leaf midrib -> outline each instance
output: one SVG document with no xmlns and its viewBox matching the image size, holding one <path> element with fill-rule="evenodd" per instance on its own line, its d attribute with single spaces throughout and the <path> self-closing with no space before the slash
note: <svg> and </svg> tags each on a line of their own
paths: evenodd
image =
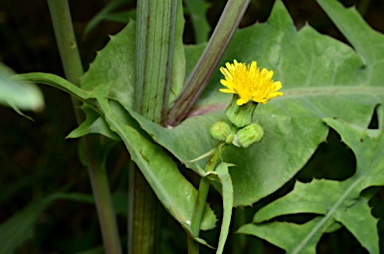
<svg viewBox="0 0 384 254">
<path fill-rule="evenodd" d="M 331 219 L 342 203 L 346 198 L 363 179 L 364 178 L 358 178 L 356 181 L 351 184 L 348 188 L 340 197 L 337 201 L 329 211 L 323 218 L 307 235 L 302 242 L 298 244 L 298 246 L 294 249 L 292 253 L 299 253 L 319 230 L 325 223 Z"/>
<path fill-rule="evenodd" d="M 358 167 L 357 170 L 359 170 L 356 174 L 357 179 L 350 178 L 345 181 L 353 181 L 348 188 L 340 197 L 337 201 L 329 211 L 317 225 L 311 231 L 307 236 L 295 249 L 292 253 L 298 253 L 305 247 L 308 242 L 329 219 L 331 219 L 339 208 L 342 203 L 361 182 L 366 178 L 363 177 L 369 174 L 376 164 L 378 159 L 383 155 L 384 151 L 384 146 L 382 146 L 375 159 L 371 161 L 371 163 L 367 166 L 367 170 L 362 174 L 358 174 L 364 171 Z M 364 185 L 363 188 L 367 188 Z M 361 244 L 364 246 L 363 242 Z"/>
<path fill-rule="evenodd" d="M 283 90 L 284 94 L 282 97 L 278 97 L 280 100 L 294 97 L 298 97 L 312 95 L 342 95 L 359 94 L 384 95 L 384 87 L 374 86 L 319 86 L 315 87 L 311 87 L 289 88 Z"/>
</svg>

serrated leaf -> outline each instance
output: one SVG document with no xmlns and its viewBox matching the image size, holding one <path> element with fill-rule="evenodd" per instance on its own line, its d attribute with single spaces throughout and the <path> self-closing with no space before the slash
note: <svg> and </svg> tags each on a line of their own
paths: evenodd
<svg viewBox="0 0 384 254">
<path fill-rule="evenodd" d="M 89 69 L 80 80 L 80 86 L 86 90 L 91 90 L 100 85 L 101 84 L 112 83 L 108 96 L 112 99 L 119 101 L 126 109 L 133 107 L 134 81 L 135 59 L 135 35 L 136 27 L 134 21 L 130 21 L 128 25 L 116 35 L 110 37 L 110 40 L 104 48 L 98 52 L 96 58 L 91 64 Z"/>
<path fill-rule="evenodd" d="M 115 110 L 113 101 L 109 102 L 107 96 L 109 89 L 109 84 L 99 86 L 94 92 L 105 115 L 106 120 L 112 130 L 116 132 L 121 138 L 129 151 L 132 158 L 138 166 L 146 179 L 163 205 L 174 218 L 181 223 L 190 224 L 195 202 L 197 197 L 197 191 L 193 186 L 180 172 L 176 164 L 166 153 L 161 146 L 157 145 L 150 141 L 137 130 L 126 124 L 132 119 L 125 119 L 130 118 L 127 114 L 124 116 L 122 111 Z M 201 226 L 202 230 L 215 228 L 216 218 L 212 209 L 206 204 L 203 220 Z M 176 181 L 178 184 L 174 184 Z"/>
<path fill-rule="evenodd" d="M 384 136 L 381 122 L 379 131 L 362 128 L 357 125 L 339 121 L 331 118 L 327 118 L 323 120 L 341 135 L 342 141 L 352 149 L 356 156 L 357 160 L 357 169 L 355 175 L 343 181 L 323 180 L 314 180 L 307 184 L 297 182 L 293 190 L 285 196 L 262 208 L 255 214 L 254 222 L 258 223 L 270 220 L 278 216 L 290 214 L 305 213 L 313 213 L 321 215 L 319 221 L 311 227 L 305 228 L 307 236 L 303 238 L 298 238 L 288 246 L 283 247 L 287 250 L 295 250 L 294 253 L 298 253 L 305 250 L 306 246 L 316 244 L 313 240 L 318 239 L 323 233 L 324 229 L 323 225 L 329 224 L 335 221 L 339 222 L 349 230 L 370 253 L 379 253 L 379 239 L 377 227 L 377 219 L 372 216 L 370 207 L 366 198 L 361 196 L 362 191 L 372 186 L 384 186 L 384 176 L 383 172 L 384 164 Z"/>
<path fill-rule="evenodd" d="M 319 4 L 327 13 L 331 19 L 347 39 L 353 46 L 359 55 L 364 64 L 362 67 L 367 76 L 365 85 L 376 86 L 382 86 L 384 75 L 383 71 L 384 63 L 382 60 L 384 58 L 383 35 L 380 33 L 370 28 L 367 23 L 358 13 L 354 6 L 346 11 L 340 2 L 332 0 L 316 0 Z"/>
<path fill-rule="evenodd" d="M 19 79 L 25 79 L 50 85 L 58 88 L 75 96 L 92 107 L 92 109 L 96 111 L 107 120 L 111 128 L 117 128 L 113 124 L 111 127 L 111 118 L 119 126 L 127 130 L 127 134 L 123 131 L 117 133 L 125 141 L 126 145 L 134 150 L 136 160 L 140 162 L 139 166 L 145 173 L 155 192 L 161 201 L 174 217 L 182 223 L 190 223 L 193 208 L 197 195 L 197 190 L 184 178 L 171 158 L 161 150 L 161 148 L 150 142 L 131 126 L 136 126 L 134 122 L 120 104 L 112 100 L 108 106 L 101 108 L 98 101 L 105 103 L 108 99 L 111 90 L 116 83 L 112 81 L 98 86 L 89 91 L 82 90 L 69 82 L 55 75 L 42 73 L 31 73 L 27 74 L 22 74 L 15 76 Z M 201 225 L 202 230 L 215 228 L 216 218 L 212 209 L 207 204 L 204 219 Z M 147 164 L 145 159 L 148 156 L 154 158 L 153 162 L 160 163 L 154 167 Z M 138 152 L 136 146 L 145 148 L 144 151 Z M 103 164 L 104 155 L 99 158 Z M 174 186 L 174 182 L 180 183 L 180 185 Z M 145 154 L 150 151 L 150 155 Z M 163 170 L 158 170 L 157 166 Z M 101 148 L 101 152 L 105 150 Z M 186 199 L 190 200 L 188 203 Z M 127 138 L 131 134 L 133 135 Z"/>
<path fill-rule="evenodd" d="M 379 57 L 373 62 L 363 62 L 359 53 L 349 46 L 327 36 L 320 34 L 308 25 L 297 31 L 282 2 L 277 0 L 267 23 L 259 23 L 238 31 L 228 47 L 220 64 L 236 59 L 243 62 L 257 61 L 259 66 L 274 70 L 274 80 L 280 80 L 283 85 L 284 96 L 276 98 L 264 105 L 259 105 L 256 111 L 254 120 L 264 127 L 265 135 L 261 143 L 244 150 L 228 148 L 224 156 L 224 161 L 238 165 L 236 170 L 230 169 L 234 190 L 235 205 L 249 205 L 274 192 L 292 178 L 306 163 L 321 142 L 325 141 L 329 130 L 320 119 L 327 117 L 340 117 L 351 123 L 367 126 L 376 105 L 384 102 L 384 88 L 370 85 L 373 76 L 383 74 L 371 72 L 376 68 L 364 68 L 365 65 L 375 65 L 377 61 L 382 61 Z M 157 130 L 140 120 L 142 127 L 152 135 L 156 141 L 173 153 L 176 157 L 182 160 L 196 158 L 213 148 L 208 131 L 213 121 L 224 118 L 223 116 L 206 114 L 212 112 L 223 112 L 231 99 L 229 95 L 218 92 L 220 86 L 219 81 L 222 76 L 217 70 L 213 76 L 204 94 L 190 115 L 205 114 L 190 118 L 172 130 Z M 384 35 L 374 33 L 383 42 L 376 45 L 384 45 Z M 198 47 L 189 47 L 190 51 L 200 51 Z M 195 151 L 186 147 L 200 145 Z M 337 11 L 341 17 L 346 10 L 342 9 Z M 353 18 L 361 18 L 356 11 Z M 195 54 L 189 52 L 186 56 Z M 366 29 L 372 30 L 365 24 Z M 167 134 L 167 138 L 160 137 Z"/>
<path fill-rule="evenodd" d="M 315 226 L 318 225 L 322 218 L 319 217 L 300 225 L 294 223 L 284 222 L 273 222 L 261 224 L 247 224 L 240 227 L 236 233 L 240 233 L 244 234 L 253 235 L 266 240 L 271 243 L 284 249 L 289 253 L 297 253 L 292 246 L 295 246 L 297 242 L 297 239 L 305 239 L 308 235 L 308 231 Z M 301 248 L 301 253 L 316 253 L 316 243 L 321 239 L 321 233 L 318 231 L 316 235 L 311 235 L 310 242 Z M 330 222 L 327 224 L 320 225 L 319 231 L 324 230 L 329 226 Z"/>
<path fill-rule="evenodd" d="M 131 111 L 131 115 L 137 120 L 141 127 L 151 135 L 154 139 L 154 141 L 165 147 L 181 161 L 189 167 L 199 171 L 199 167 L 204 169 L 207 159 L 207 158 L 195 162 L 194 159 L 198 158 L 202 155 L 212 150 L 212 148 L 218 143 L 210 137 L 209 130 L 201 130 L 201 126 L 210 126 L 217 120 L 221 120 L 220 116 L 200 117 L 191 118 L 185 121 L 181 124 L 171 129 L 164 128 L 148 120 L 139 114 Z M 189 161 L 194 161 L 193 163 Z M 190 141 L 194 140 L 194 142 Z"/>
<path fill-rule="evenodd" d="M 100 116 L 100 114 L 96 112 L 90 107 L 86 104 L 85 103 L 82 107 L 83 112 L 85 113 L 86 117 L 85 121 L 78 126 L 75 130 L 71 131 L 71 133 L 65 138 L 78 138 L 92 133 L 97 134 L 95 133 L 101 134 L 111 139 L 116 140 L 120 140 L 120 139 L 116 133 L 110 130 L 110 129 L 104 118 Z"/>
</svg>

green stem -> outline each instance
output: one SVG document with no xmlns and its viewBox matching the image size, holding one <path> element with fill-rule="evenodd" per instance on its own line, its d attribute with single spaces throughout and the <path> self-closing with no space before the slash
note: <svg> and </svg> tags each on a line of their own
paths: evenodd
<svg viewBox="0 0 384 254">
<path fill-rule="evenodd" d="M 238 234 L 234 236 L 233 240 L 233 244 L 234 248 L 232 249 L 232 253 L 235 254 L 241 254 L 246 252 L 246 242 L 247 236 L 243 234 Z M 237 229 L 241 226 L 246 224 L 247 222 L 246 213 L 246 209 L 241 207 L 239 208 L 234 210 L 233 217 L 233 227 Z"/>
<path fill-rule="evenodd" d="M 177 4 L 177 0 L 142 0 L 137 3 L 136 36 L 135 103 L 135 109 L 145 117 L 153 122 L 160 124 L 164 118 L 168 101 L 172 70 Z M 159 232 L 159 226 L 161 219 L 160 209 L 161 205 L 151 188 L 137 166 L 130 173 L 130 182 L 133 178 L 133 188 L 129 185 L 129 211 L 130 213 L 128 221 L 128 253 L 132 253 L 149 254 L 158 252 L 157 242 L 160 237 Z"/>
<path fill-rule="evenodd" d="M 153 191 L 137 166 L 131 168 L 130 181 L 129 212 L 130 210 L 128 225 L 131 230 L 129 230 L 128 241 L 128 253 L 157 253 L 159 240 L 160 236 L 159 232 L 161 220 L 161 205 Z"/>
<path fill-rule="evenodd" d="M 172 70 L 174 47 L 177 10 L 177 0 L 140 0 L 137 5 L 136 40 L 136 49 L 135 104 L 135 109 L 148 119 L 156 123 L 161 123 L 164 117 L 168 102 L 169 91 L 172 74 Z"/>
<path fill-rule="evenodd" d="M 93 151 L 91 143 L 92 140 L 88 137 L 83 137 L 81 140 L 86 158 L 88 171 L 96 203 L 102 234 L 105 249 L 105 253 L 116 254 L 122 253 L 119 235 L 109 187 L 106 171 L 101 167 L 96 155 Z M 48 4 L 51 16 L 56 39 L 62 62 L 66 78 L 72 83 L 78 85 L 80 76 L 83 74 L 83 70 L 74 32 L 70 12 L 68 1 L 64 0 L 48 0 Z M 78 125 L 83 121 L 79 101 L 73 97 L 71 97 Z"/>
<path fill-rule="evenodd" d="M 250 0 L 228 0 L 227 4 L 213 33 L 203 53 L 188 80 L 183 90 L 170 109 L 167 118 L 167 125 L 171 126 L 175 126 L 183 120 L 188 114 L 190 110 L 194 105 L 205 88 L 213 72 L 216 68 L 217 64 L 234 34 L 246 10 Z"/>
<path fill-rule="evenodd" d="M 205 176 L 200 181 L 199 185 L 198 194 L 194 211 L 191 222 L 191 229 L 194 236 L 198 237 L 199 235 L 200 227 L 203 216 L 205 205 L 209 190 L 210 182 Z M 205 168 L 205 172 L 210 172 L 214 171 L 216 166 L 218 162 L 221 158 L 220 154 L 224 151 L 227 145 L 217 144 L 217 146 L 214 152 L 209 159 Z M 188 254 L 199 254 L 199 244 L 188 236 Z"/>
<path fill-rule="evenodd" d="M 171 79 L 173 61 L 174 41 L 177 11 L 177 0 L 142 0 L 137 2 L 136 36 L 135 91 L 135 109 L 145 117 L 151 121 L 160 124 L 164 118 L 167 106 Z M 134 254 L 138 253 L 143 254 L 158 253 L 158 249 L 157 242 L 160 237 L 159 232 L 159 225 L 161 221 L 161 205 L 150 186 L 137 166 L 130 173 L 130 181 L 133 179 L 134 186 L 129 186 L 130 190 L 129 195 L 129 211 L 130 213 L 128 223 L 128 252 Z"/>
</svg>

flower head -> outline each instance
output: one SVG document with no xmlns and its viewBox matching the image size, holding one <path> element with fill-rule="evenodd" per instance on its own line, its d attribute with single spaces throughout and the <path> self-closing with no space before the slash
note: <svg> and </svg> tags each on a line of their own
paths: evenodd
<svg viewBox="0 0 384 254">
<path fill-rule="evenodd" d="M 220 83 L 226 87 L 219 90 L 222 92 L 227 93 L 237 94 L 239 98 L 236 103 L 240 106 L 250 101 L 264 104 L 271 99 L 278 96 L 282 96 L 284 92 L 277 92 L 282 86 L 280 81 L 275 82 L 272 80 L 273 72 L 264 68 L 260 71 L 255 61 L 248 65 L 237 62 L 235 59 L 233 64 L 226 62 L 226 68 L 222 67 L 219 69 L 226 79 L 220 79 Z"/>
</svg>

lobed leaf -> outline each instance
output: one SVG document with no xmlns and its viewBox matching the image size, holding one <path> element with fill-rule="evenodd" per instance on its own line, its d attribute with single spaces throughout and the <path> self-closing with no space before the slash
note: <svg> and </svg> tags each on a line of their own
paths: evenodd
<svg viewBox="0 0 384 254">
<path fill-rule="evenodd" d="M 295 253 L 303 251 L 310 245 L 316 244 L 325 230 L 324 225 L 329 225 L 335 221 L 339 222 L 349 230 L 370 253 L 379 253 L 379 239 L 377 227 L 377 219 L 372 216 L 368 201 L 364 196 L 361 196 L 362 191 L 372 186 L 384 186 L 384 175 L 382 171 L 384 167 L 384 138 L 382 124 L 379 133 L 375 132 L 372 136 L 372 130 L 362 128 L 356 125 L 329 118 L 323 120 L 341 135 L 343 141 L 352 149 L 356 156 L 357 160 L 357 170 L 355 175 L 343 181 L 321 180 L 315 180 L 306 184 L 297 182 L 293 190 L 285 196 L 262 208 L 255 214 L 254 222 L 259 223 L 271 220 L 276 217 L 289 214 L 306 213 L 312 213 L 319 214 L 318 222 L 309 227 L 303 228 L 299 228 L 294 224 L 290 224 L 290 227 L 295 228 L 297 233 L 305 233 L 308 235 L 302 238 L 298 237 L 288 245 L 284 246 L 286 250 Z M 251 234 L 264 238 L 270 241 L 270 236 L 266 236 L 262 233 L 263 229 L 258 229 Z M 273 227 L 276 230 L 276 223 L 263 223 L 263 228 Z M 252 228 L 259 227 L 255 223 Z"/>
<path fill-rule="evenodd" d="M 315 248 L 321 236 L 325 232 L 333 230 L 334 225 L 341 224 L 347 228 L 370 253 L 379 253 L 379 239 L 377 227 L 377 219 L 372 216 L 367 197 L 362 195 L 362 191 L 370 187 L 384 185 L 384 176 L 382 172 L 384 165 L 383 155 L 384 151 L 383 141 L 383 112 L 381 106 L 378 111 L 380 128 L 376 130 L 370 130 L 363 127 L 368 125 L 367 117 L 371 116 L 369 109 L 383 103 L 382 65 L 384 37 L 370 28 L 354 9 L 345 10 L 337 1 L 325 0 L 317 0 L 357 51 L 352 53 L 350 59 L 339 63 L 340 67 L 332 76 L 331 84 L 339 85 L 333 88 L 337 99 L 343 99 L 342 104 L 335 100 L 326 100 L 329 104 L 327 109 L 319 108 L 319 112 L 326 112 L 330 109 L 334 110 L 333 114 L 324 114 L 324 116 L 338 116 L 345 121 L 324 117 L 324 121 L 341 135 L 342 139 L 353 151 L 357 159 L 357 170 L 355 175 L 345 181 L 315 180 L 306 184 L 297 182 L 293 190 L 289 194 L 262 208 L 254 217 L 254 224 L 248 224 L 240 228 L 239 232 L 258 236 L 279 246 L 291 253 L 315 253 Z M 311 213 L 320 214 L 311 223 L 310 227 L 290 223 L 272 222 L 260 223 L 284 215 L 298 213 Z M 288 229 L 296 235 L 303 235 L 286 244 L 283 239 L 277 240 L 275 236 L 266 234 L 272 230 L 279 232 Z M 343 108 L 349 109 L 350 113 L 344 112 Z M 319 76 L 320 81 L 328 78 Z M 357 101 L 349 101 L 353 97 Z M 315 88 L 321 93 L 320 88 Z M 338 52 L 336 58 L 340 58 Z M 353 61 L 357 65 L 352 65 Z"/>
<path fill-rule="evenodd" d="M 316 226 L 320 226 L 319 231 L 325 231 L 330 224 L 331 223 L 319 225 L 320 220 L 321 222 L 321 217 L 319 217 L 300 225 L 295 223 L 283 222 L 277 222 L 277 221 L 264 224 L 246 224 L 239 228 L 238 233 L 253 235 L 265 239 L 271 243 L 279 247 L 284 249 L 290 253 L 297 253 L 294 249 L 300 239 L 305 239 L 308 235 L 308 231 L 312 228 Z M 317 234 L 311 236 L 310 241 L 307 242 L 306 245 L 301 247 L 301 253 L 316 253 L 316 243 L 320 240 L 321 236 L 321 232 L 316 232 Z"/>
<path fill-rule="evenodd" d="M 119 101 L 125 108 L 133 108 L 134 81 L 135 59 L 135 33 L 136 29 L 135 22 L 131 21 L 126 27 L 117 34 L 110 37 L 110 41 L 102 50 L 98 52 L 96 57 L 89 69 L 80 80 L 80 86 L 85 90 L 91 90 L 100 85 L 111 82 L 113 84 L 108 94 L 109 98 Z"/>
<path fill-rule="evenodd" d="M 181 225 L 190 224 L 195 202 L 197 197 L 197 191 L 194 187 L 180 172 L 176 164 L 168 154 L 164 150 L 162 147 L 150 141 L 137 130 L 129 122 L 133 121 L 123 110 L 119 110 L 117 105 L 113 101 L 109 102 L 107 96 L 110 83 L 101 86 L 94 90 L 95 95 L 102 109 L 105 114 L 105 118 L 111 129 L 119 135 L 125 144 L 132 158 L 138 166 L 146 179 L 159 199 L 167 210 Z M 211 229 L 215 227 L 216 219 L 212 209 L 206 204 L 203 220 L 201 226 L 202 230 Z M 183 227 L 187 230 L 189 228 Z"/>
<path fill-rule="evenodd" d="M 384 102 L 384 86 L 370 85 L 375 75 L 381 76 L 377 69 L 367 67 L 379 65 L 382 53 L 377 53 L 376 60 L 363 61 L 361 55 L 349 46 L 327 36 L 320 34 L 308 25 L 297 31 L 287 11 L 281 1 L 277 1 L 267 22 L 259 23 L 236 32 L 221 61 L 221 65 L 234 59 L 244 62 L 257 61 L 259 66 L 274 70 L 275 74 L 273 79 L 282 81 L 284 96 L 276 98 L 266 104 L 258 106 L 254 120 L 263 126 L 265 133 L 263 141 L 245 150 L 228 148 L 223 159 L 238 166 L 230 171 L 234 187 L 234 204 L 238 206 L 250 205 L 277 190 L 292 178 L 306 163 L 321 142 L 325 141 L 329 130 L 321 119 L 325 117 L 339 117 L 349 122 L 363 126 L 367 126 L 376 105 Z M 218 70 L 213 75 L 209 84 L 190 116 L 197 116 L 190 118 L 171 130 L 165 130 L 145 122 L 135 116 L 145 130 L 152 135 L 154 139 L 188 165 L 186 161 L 198 157 L 211 149 L 214 141 L 209 141 L 209 128 L 215 120 L 224 119 L 221 114 L 231 99 L 229 95 L 218 92 L 221 75 Z M 384 43 L 384 36 L 376 33 L 366 34 L 365 40 L 380 40 Z M 202 49 L 196 46 L 187 48 L 187 56 L 196 56 Z M 342 8 L 337 10 L 338 16 L 343 16 L 346 10 Z M 360 17 L 356 11 L 352 18 Z M 372 30 L 366 23 L 365 30 Z M 187 57 L 187 71 L 189 65 Z"/>
</svg>

